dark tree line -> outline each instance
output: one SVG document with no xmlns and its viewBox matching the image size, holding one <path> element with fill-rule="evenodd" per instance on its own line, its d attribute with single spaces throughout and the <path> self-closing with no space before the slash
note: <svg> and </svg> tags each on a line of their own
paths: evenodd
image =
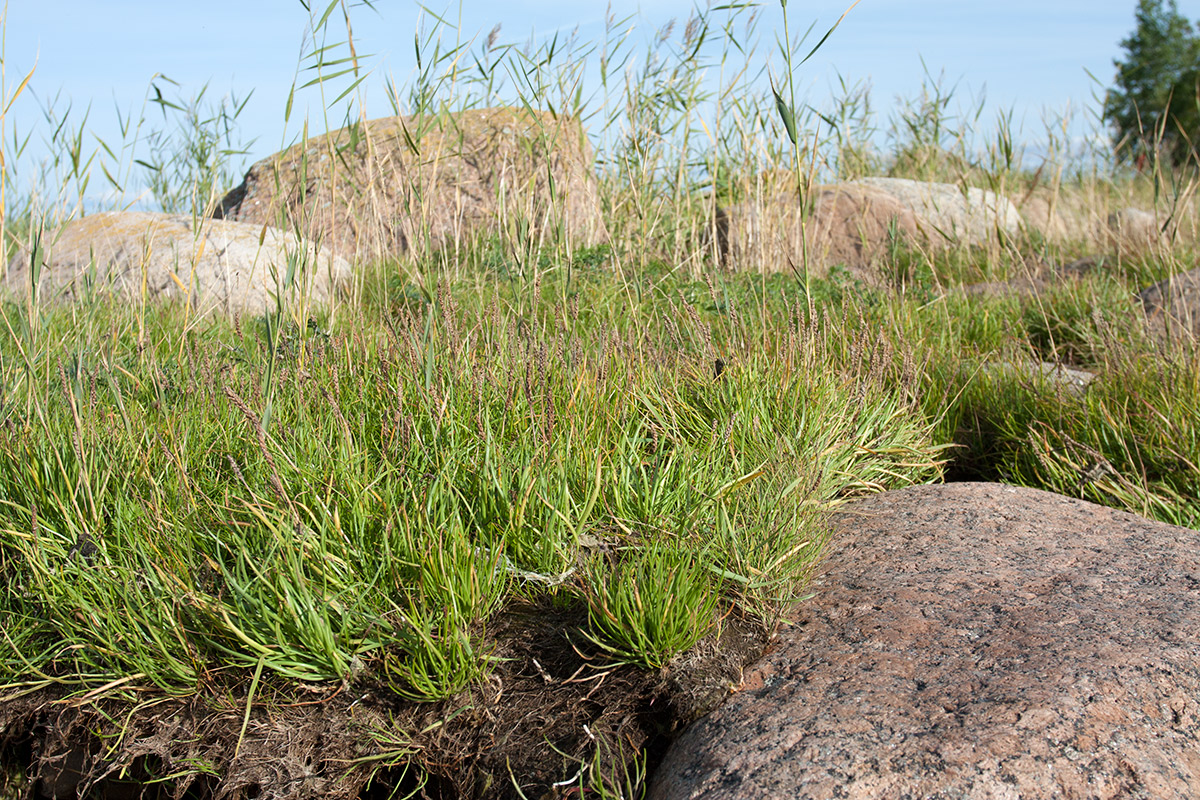
<svg viewBox="0 0 1200 800">
<path fill-rule="evenodd" d="M 1125 57 L 1114 62 L 1116 68 L 1115 85 L 1106 94 L 1103 115 L 1110 126 L 1118 157 L 1142 163 L 1156 155 L 1176 166 L 1195 161 L 1200 144 L 1200 29 L 1178 12 L 1176 0 L 1139 0 L 1135 14 L 1136 28 L 1121 44 Z"/>
</svg>

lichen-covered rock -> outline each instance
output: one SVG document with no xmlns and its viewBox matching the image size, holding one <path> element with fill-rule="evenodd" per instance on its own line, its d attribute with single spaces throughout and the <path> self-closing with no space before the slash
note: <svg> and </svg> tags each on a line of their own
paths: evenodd
<svg viewBox="0 0 1200 800">
<path fill-rule="evenodd" d="M 602 218 L 590 144 L 578 119 L 511 108 L 491 108 L 451 114 L 376 119 L 309 139 L 254 164 L 242 183 L 224 198 L 215 215 L 232 220 L 298 226 L 304 233 L 356 258 L 395 256 L 453 245 L 481 233 L 504 231 L 520 237 L 553 237 L 561 230 L 570 246 L 587 246 L 607 240 L 607 231 Z"/>
<path fill-rule="evenodd" d="M 660 800 L 683 798 L 1097 798 L 1200 798 L 1200 533 L 1049 493 L 995 484 L 955 484 L 904 488 L 848 505 L 840 512 L 823 579 L 770 654 L 745 674 L 743 688 L 673 743 L 655 777 L 650 797 Z"/>
<path fill-rule="evenodd" d="M 1090 385 L 1097 377 L 1093 372 L 1069 367 L 1060 363 L 1032 361 L 999 361 L 985 365 L 984 370 L 991 374 L 1006 374 L 1016 377 L 1034 386 L 1039 386 L 1054 391 L 1060 391 L 1068 396 L 1080 397 L 1084 395 Z"/>
<path fill-rule="evenodd" d="M 215 310 L 229 315 L 256 314 L 275 308 L 277 296 L 287 304 L 304 299 L 323 301 L 352 276 L 349 262 L 325 249 L 301 244 L 294 235 L 268 226 L 148 212 L 103 212 L 71 221 L 56 235 L 43 235 L 38 290 L 40 301 L 78 300 L 91 294 L 110 292 L 132 301 L 166 299 L 188 302 L 198 315 Z M 9 264 L 3 287 L 11 294 L 28 298 L 32 281 L 30 252 L 23 249 Z"/>
<path fill-rule="evenodd" d="M 1161 337 L 1200 339 L 1200 266 L 1187 272 L 1170 277 L 1141 291 L 1138 296 L 1148 324 L 1152 332 Z"/>
</svg>

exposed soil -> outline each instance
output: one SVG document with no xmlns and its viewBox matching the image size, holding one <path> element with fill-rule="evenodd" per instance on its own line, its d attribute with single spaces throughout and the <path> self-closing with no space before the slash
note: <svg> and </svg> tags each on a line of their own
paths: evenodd
<svg viewBox="0 0 1200 800">
<path fill-rule="evenodd" d="M 307 687 L 260 682 L 243 736 L 248 676 L 215 676 L 198 696 L 178 699 L 141 691 L 82 701 L 69 699 L 62 688 L 48 688 L 0 701 L 0 743 L 10 779 L 2 797 L 49 798 L 367 798 L 412 795 L 431 799 L 579 797 L 578 781 L 569 780 L 593 764 L 616 779 L 636 773 L 634 758 L 639 756 L 650 773 L 672 736 L 684 725 L 714 707 L 739 683 L 743 667 L 762 655 L 769 637 L 760 624 L 730 613 L 714 633 L 666 669 L 656 673 L 629 666 L 607 666 L 579 632 L 586 611 L 545 600 L 510 607 L 489 625 L 489 638 L 498 643 L 490 676 L 460 696 L 434 704 L 407 703 L 384 686 L 365 682 Z"/>
</svg>

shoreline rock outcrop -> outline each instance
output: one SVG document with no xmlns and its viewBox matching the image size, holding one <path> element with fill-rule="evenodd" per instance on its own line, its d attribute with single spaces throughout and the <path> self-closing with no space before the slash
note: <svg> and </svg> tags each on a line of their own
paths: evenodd
<svg viewBox="0 0 1200 800">
<path fill-rule="evenodd" d="M 101 212 L 71 221 L 57 233 L 44 235 L 37 296 L 43 301 L 77 301 L 92 293 L 111 293 L 130 301 L 167 299 L 187 302 L 198 315 L 215 310 L 228 315 L 259 314 L 274 308 L 279 295 L 286 303 L 302 298 L 322 301 L 331 298 L 338 287 L 351 279 L 350 263 L 326 249 L 301 242 L 291 233 L 268 226 L 150 212 Z M 28 297 L 32 278 L 29 250 L 22 249 L 9 264 L 3 287 L 18 297 Z"/>
<path fill-rule="evenodd" d="M 981 245 L 995 239 L 998 231 L 1011 236 L 1019 231 L 1022 220 L 1013 203 L 993 192 L 951 185 L 890 178 L 866 178 L 843 183 L 813 187 L 810 210 L 801 234 L 801 206 L 793 192 L 772 190 L 767 200 L 751 200 L 716 210 L 716 227 L 719 258 L 727 268 L 771 272 L 801 268 L 805 246 L 812 274 L 825 275 L 833 266 L 845 266 L 853 277 L 869 285 L 882 285 L 888 279 L 879 269 L 894 247 L 903 245 L 935 249 L 954 243 Z"/>
<path fill-rule="evenodd" d="M 591 146 L 578 119 L 515 108 L 492 108 L 423 116 L 379 118 L 313 137 L 251 165 L 242 184 L 225 195 L 214 215 L 225 219 L 284 226 L 298 225 L 306 236 L 329 245 L 352 260 L 392 257 L 448 246 L 481 233 L 503 231 L 537 240 L 563 234 L 573 247 L 588 246 L 608 240 L 601 209 Z"/>
<path fill-rule="evenodd" d="M 1043 491 L 993 484 L 950 484 L 904 488 L 850 504 L 839 513 L 823 580 L 766 657 L 745 673 L 743 688 L 673 743 L 656 774 L 650 796 L 656 800 L 754 798 L 1194 798 L 1200 790 L 1200 533 Z"/>
</svg>

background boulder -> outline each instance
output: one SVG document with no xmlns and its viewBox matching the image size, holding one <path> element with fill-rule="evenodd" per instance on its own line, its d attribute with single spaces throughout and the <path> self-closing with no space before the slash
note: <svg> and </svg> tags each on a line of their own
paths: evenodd
<svg viewBox="0 0 1200 800">
<path fill-rule="evenodd" d="M 1167 244 L 1167 237 L 1162 228 L 1158 218 L 1154 212 L 1131 207 L 1126 207 L 1113 212 L 1108 217 L 1107 237 L 1109 249 L 1125 257 L 1136 257 L 1150 251 L 1160 249 Z"/>
<path fill-rule="evenodd" d="M 918 216 L 924 225 L 932 229 L 926 232 L 932 237 L 937 236 L 952 244 L 982 245 L 993 239 L 998 231 L 1013 236 L 1019 231 L 1022 219 L 1014 203 L 994 192 L 974 187 L 964 187 L 954 184 L 926 182 L 907 179 L 875 177 L 859 179 L 851 184 L 870 187 L 891 197 Z"/>
<path fill-rule="evenodd" d="M 348 257 L 374 259 L 449 246 L 480 233 L 503 231 L 537 240 L 561 230 L 572 247 L 587 246 L 607 240 L 593 168 L 592 149 L 578 119 L 512 108 L 491 108 L 451 114 L 376 119 L 309 139 L 252 165 L 242 184 L 227 194 L 214 215 L 227 219 L 288 227 L 297 226 L 309 237 L 329 244 Z"/>
<path fill-rule="evenodd" d="M 169 299 L 189 302 L 197 314 L 215 310 L 231 315 L 256 314 L 275 308 L 277 295 L 284 291 L 286 302 L 305 297 L 317 300 L 328 300 L 337 284 L 351 279 L 350 263 L 326 250 L 303 245 L 293 234 L 267 226 L 157 213 L 127 211 L 98 213 L 68 223 L 56 237 L 48 234 L 43 237 L 38 292 L 41 300 L 77 300 L 91 293 L 112 292 L 131 301 Z M 28 296 L 32 276 L 29 250 L 20 251 L 9 264 L 4 286 L 12 295 Z M 295 268 L 290 290 L 286 289 L 289 270 Z"/>
<path fill-rule="evenodd" d="M 1152 332 L 1161 337 L 1189 337 L 1200 340 L 1200 266 L 1189 271 L 1168 278 L 1142 290 L 1137 296 Z"/>
<path fill-rule="evenodd" d="M 825 276 L 831 267 L 842 264 L 855 278 L 871 286 L 883 283 L 880 267 L 893 243 L 900 239 L 913 242 L 921 240 L 920 221 L 912 212 L 887 195 L 863 186 L 841 184 L 817 188 L 814 193 L 812 211 L 802 230 L 799 204 L 793 194 L 777 193 L 767 202 L 749 201 L 720 209 L 717 213 L 717 235 L 722 261 L 731 269 L 772 272 L 794 269 L 799 273 L 803 268 L 802 242 L 806 239 L 811 274 Z"/>
<path fill-rule="evenodd" d="M 1068 221 L 1067 216 L 1055 197 L 1048 192 L 1034 192 L 1021 199 L 1018 206 L 1022 219 L 1027 227 L 1035 231 L 1045 239 L 1058 242 L 1066 240 L 1071 236 L 1082 236 L 1089 229 L 1079 230 Z"/>
<path fill-rule="evenodd" d="M 1022 220 L 1012 203 L 994 193 L 974 188 L 890 178 L 870 178 L 813 188 L 811 207 L 801 238 L 800 205 L 794 192 L 771 192 L 766 200 L 751 200 L 717 209 L 716 222 L 719 258 L 730 269 L 774 272 L 802 268 L 802 241 L 807 243 L 810 273 L 820 277 L 839 264 L 867 285 L 882 285 L 889 278 L 879 270 L 896 244 L 922 248 L 986 243 L 995 239 L 997 231 L 1016 235 Z"/>
</svg>

